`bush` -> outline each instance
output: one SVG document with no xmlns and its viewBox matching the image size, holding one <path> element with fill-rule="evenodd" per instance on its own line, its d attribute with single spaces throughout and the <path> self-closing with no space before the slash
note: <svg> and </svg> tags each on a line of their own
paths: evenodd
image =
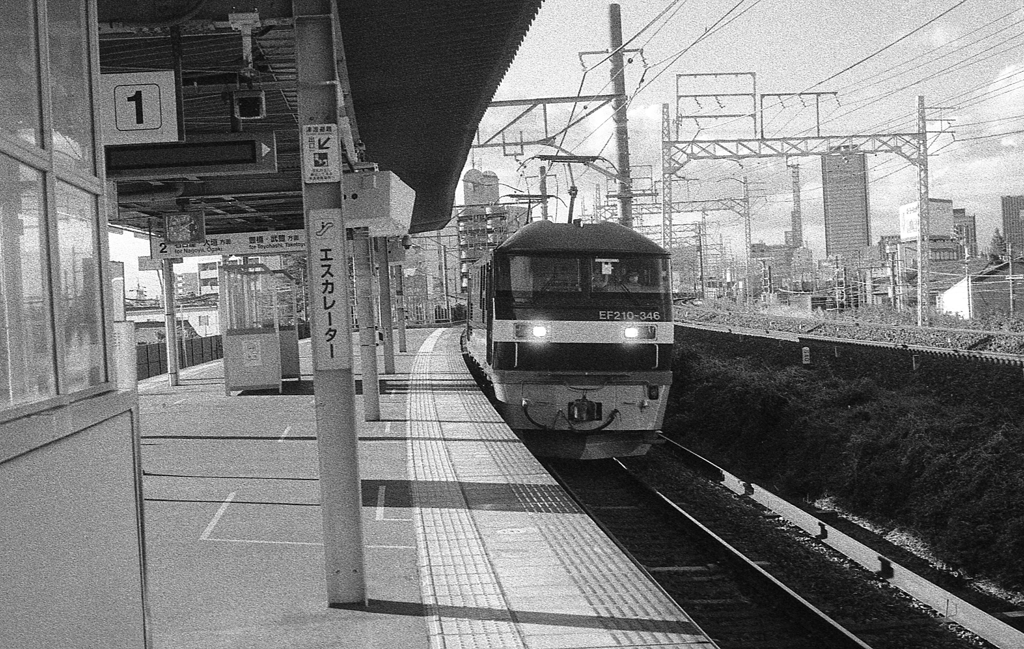
<svg viewBox="0 0 1024 649">
<path fill-rule="evenodd" d="M 1024 428 L 1005 411 L 995 411 L 989 393 L 992 386 L 981 380 L 973 381 L 973 393 L 950 394 L 889 380 L 884 387 L 870 375 L 846 380 L 832 375 L 830 370 L 808 370 L 799 366 L 779 367 L 757 356 L 757 346 L 743 343 L 727 347 L 690 341 L 677 352 L 674 384 L 664 431 L 728 470 L 795 500 L 830 496 L 856 515 L 909 529 L 925 540 L 942 560 L 971 574 L 990 576 L 1012 589 L 1024 586 Z M 770 359 L 772 351 L 763 343 L 758 350 Z M 749 354 L 729 359 L 739 347 Z"/>
</svg>

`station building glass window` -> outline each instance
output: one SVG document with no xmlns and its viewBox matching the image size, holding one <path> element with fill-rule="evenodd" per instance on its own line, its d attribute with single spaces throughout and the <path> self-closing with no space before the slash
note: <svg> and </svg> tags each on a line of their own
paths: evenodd
<svg viewBox="0 0 1024 649">
<path fill-rule="evenodd" d="M 3 19 L 0 23 L 0 43 L 4 44 L 0 51 L 0 130 L 33 146 L 41 145 L 41 113 L 39 59 L 37 36 L 35 2 L 4 3 Z"/>
<path fill-rule="evenodd" d="M 48 35 L 52 98 L 51 103 L 53 126 L 53 147 L 58 163 L 65 164 L 88 174 L 94 173 L 94 162 L 93 113 L 91 99 L 89 70 L 90 54 L 88 37 L 89 29 L 86 3 L 70 1 L 51 2 L 47 3 Z"/>
<path fill-rule="evenodd" d="M 54 395 L 56 383 L 53 350 L 53 335 L 45 277 L 46 250 L 43 205 L 44 190 L 43 174 L 0 153 L 0 408 L 38 401 Z"/>
<path fill-rule="evenodd" d="M 66 390 L 77 390 L 101 383 L 104 353 L 101 303 L 98 299 L 100 295 L 100 271 L 98 262 L 96 197 L 65 183 L 57 183 L 56 208 L 62 294 L 60 302 L 61 328 L 64 339 L 64 355 L 67 375 Z"/>
<path fill-rule="evenodd" d="M 109 389 L 104 308 L 105 299 L 104 222 L 101 207 L 105 188 L 98 166 L 93 90 L 98 79 L 95 6 L 94 0 L 22 0 L 5 4 L 0 32 L 0 423 Z"/>
</svg>

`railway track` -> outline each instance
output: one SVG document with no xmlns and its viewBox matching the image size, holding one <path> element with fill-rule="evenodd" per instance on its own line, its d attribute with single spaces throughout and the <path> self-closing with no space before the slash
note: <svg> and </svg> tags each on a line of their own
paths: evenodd
<svg viewBox="0 0 1024 649">
<path fill-rule="evenodd" d="M 822 519 L 771 494 L 758 486 L 745 483 L 670 439 L 665 439 L 665 443 L 650 460 L 651 467 L 659 464 L 675 475 L 670 481 L 677 484 L 680 475 L 705 477 L 683 490 L 672 490 L 673 497 L 688 504 L 709 526 L 720 528 L 719 520 L 735 498 L 727 495 L 723 505 L 722 494 L 743 493 L 750 498 L 739 499 L 749 506 L 762 509 L 764 517 L 790 529 L 798 546 L 812 544 L 827 553 L 840 552 L 853 568 L 853 573 L 865 574 L 889 591 L 900 589 L 921 604 L 916 609 L 932 611 L 931 617 L 942 624 L 943 629 L 974 641 L 969 646 L 991 646 L 1009 649 L 1024 647 L 1024 633 L 999 618 L 995 608 L 987 612 L 980 607 L 992 604 L 960 584 L 946 583 L 950 591 L 907 567 L 922 563 L 852 524 L 845 523 L 833 516 Z M 786 583 L 800 584 L 809 569 L 787 561 L 776 561 L 777 575 Z M 893 638 L 900 638 L 900 624 L 910 629 L 924 621 L 913 622 L 911 618 L 889 622 L 881 617 L 870 626 L 892 630 Z M 846 608 L 843 598 L 826 591 L 819 602 L 823 608 L 838 617 L 843 614 L 834 612 Z M 735 543 L 741 548 L 750 544 L 742 535 Z M 935 611 L 944 612 L 944 617 L 936 617 Z M 735 523 L 725 520 L 727 528 Z M 835 589 L 840 596 L 844 589 Z M 848 628 L 857 629 L 856 622 Z M 907 599 L 900 595 L 897 601 Z M 915 629 L 913 635 L 921 633 Z"/>
<path fill-rule="evenodd" d="M 547 467 L 582 505 L 723 648 L 871 647 L 875 649 L 961 649 L 993 646 L 941 618 L 877 576 L 826 548 L 776 515 L 714 483 L 714 467 L 703 467 L 712 480 L 685 466 L 666 448 L 637 459 L 583 463 L 547 462 Z"/>
<path fill-rule="evenodd" d="M 783 517 L 759 504 L 751 497 L 741 497 L 721 485 L 713 465 L 700 466 L 698 471 L 683 465 L 670 444 L 665 444 L 647 457 L 630 463 L 631 468 L 729 542 L 739 551 L 760 562 L 774 576 L 792 588 L 837 622 L 876 649 L 993 647 L 891 585 L 885 567 L 887 562 L 881 561 L 877 569 L 864 567 L 828 547 L 814 535 L 787 522 Z M 739 483 L 748 492 L 760 488 Z"/>
<path fill-rule="evenodd" d="M 773 648 L 794 649 L 829 647 L 866 649 L 870 646 L 836 624 L 710 531 L 665 497 L 653 490 L 617 460 L 607 460 L 587 463 L 548 461 L 546 467 L 609 533 L 695 620 L 723 649 Z"/>
</svg>

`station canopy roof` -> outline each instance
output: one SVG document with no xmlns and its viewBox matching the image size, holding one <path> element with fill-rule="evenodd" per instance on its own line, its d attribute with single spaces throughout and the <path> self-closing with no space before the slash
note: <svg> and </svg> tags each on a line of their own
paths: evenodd
<svg viewBox="0 0 1024 649">
<path fill-rule="evenodd" d="M 226 0 L 151 0 L 128 4 L 119 0 L 98 0 L 101 71 L 105 74 L 147 71 L 177 71 L 181 78 L 177 89 L 186 140 L 235 133 L 274 135 L 277 151 L 277 171 L 239 175 L 204 175 L 200 166 L 161 178 L 118 178 L 119 210 L 108 217 L 111 224 L 161 235 L 166 215 L 194 209 L 205 211 L 207 234 L 303 228 L 299 119 L 296 108 L 296 50 L 290 1 L 259 0 L 243 5 L 260 19 L 249 27 L 235 14 L 237 5 Z M 342 86 L 354 120 L 356 140 L 366 149 L 363 159 L 393 172 L 417 193 L 410 233 L 438 230 L 450 220 L 456 188 L 478 125 L 543 0 L 336 0 L 341 32 Z M 265 93 L 265 117 L 258 119 L 236 119 L 232 113 L 231 91 L 251 89 Z M 252 67 L 246 67 L 243 51 L 247 32 L 251 33 Z"/>
</svg>

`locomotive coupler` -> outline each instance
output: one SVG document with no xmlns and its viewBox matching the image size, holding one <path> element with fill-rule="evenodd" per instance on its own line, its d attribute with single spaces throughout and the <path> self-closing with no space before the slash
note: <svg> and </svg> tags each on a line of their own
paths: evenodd
<svg viewBox="0 0 1024 649">
<path fill-rule="evenodd" d="M 601 403 L 592 401 L 584 396 L 571 402 L 567 405 L 568 420 L 573 423 L 576 423 L 602 420 Z"/>
</svg>

